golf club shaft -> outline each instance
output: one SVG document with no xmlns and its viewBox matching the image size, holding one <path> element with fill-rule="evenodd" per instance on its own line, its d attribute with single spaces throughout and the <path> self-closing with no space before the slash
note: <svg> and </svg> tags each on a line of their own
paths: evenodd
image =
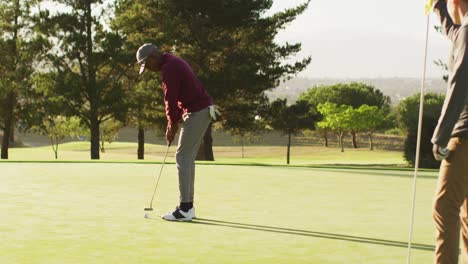
<svg viewBox="0 0 468 264">
<path fill-rule="evenodd" d="M 169 150 L 171 144 L 169 143 L 167 146 L 165 155 L 162 163 L 161 166 L 158 177 L 156 183 L 151 200 L 150 204 L 150 208 L 152 208 L 153 201 L 156 193 L 160 178 L 164 167 L 165 163 Z"/>
<path fill-rule="evenodd" d="M 429 35 L 430 21 L 430 17 L 431 16 L 427 15 L 426 30 L 426 35 L 424 55 L 424 59 L 423 74 L 421 84 L 419 118 L 418 127 L 417 142 L 416 151 L 415 166 L 413 182 L 412 203 L 411 207 L 410 220 L 410 227 L 408 245 L 407 264 L 410 264 L 411 260 L 411 251 L 413 235 L 414 223 L 415 205 L 417 185 L 417 179 L 419 166 L 420 154 L 420 150 L 421 140 L 423 115 L 424 103 L 424 95 L 426 75 L 427 61 L 428 47 Z"/>
</svg>

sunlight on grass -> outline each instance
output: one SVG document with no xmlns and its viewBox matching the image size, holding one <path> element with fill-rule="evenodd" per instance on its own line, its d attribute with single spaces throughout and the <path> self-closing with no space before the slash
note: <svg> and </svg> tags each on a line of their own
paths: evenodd
<svg viewBox="0 0 468 264">
<path fill-rule="evenodd" d="M 159 165 L 149 164 L 63 163 L 12 163 L 2 163 L 0 192 L 2 199 L 0 229 L 2 235 L 0 263 L 26 263 L 30 264 L 55 263 L 202 263 L 206 264 L 271 263 L 324 263 L 331 264 L 354 263 L 389 264 L 405 262 L 412 176 L 410 171 L 387 171 L 265 166 L 223 166 L 197 165 L 196 192 L 196 204 L 198 219 L 190 223 L 171 223 L 160 220 L 157 216 L 175 207 L 178 200 L 177 172 L 173 164 L 165 168 L 154 204 L 156 212 L 150 215 L 151 219 L 143 219 L 143 208 L 148 206 Z M 433 256 L 433 227 L 431 215 L 431 202 L 436 179 L 436 172 L 423 172 L 419 181 L 415 223 L 413 263 L 430 263 Z M 173 258 L 182 254 L 183 258 Z"/>
<path fill-rule="evenodd" d="M 362 165 L 367 165 L 371 164 L 389 166 L 389 165 L 402 166 L 406 165 L 401 152 L 376 150 L 372 151 L 363 148 L 357 149 L 345 149 L 344 153 L 335 148 L 330 148 L 311 146 L 300 146 L 291 148 L 291 165 L 308 165 L 327 164 L 331 165 L 336 164 L 347 165 L 351 164 Z M 244 148 L 244 159 L 242 156 L 242 149 L 239 147 L 220 147 L 214 146 L 214 153 L 216 162 L 232 164 L 265 164 L 286 165 L 286 147 L 270 146 L 248 146 Z M 101 153 L 101 161 L 137 161 L 137 143 L 115 142 L 117 143 L 107 144 L 105 148 L 105 153 Z M 16 148 L 10 149 L 10 160 L 17 161 L 54 161 L 54 154 L 50 146 L 42 146 L 44 147 L 26 148 Z M 90 161 L 89 142 L 72 142 L 59 145 L 58 161 Z M 162 145 L 145 144 L 145 161 L 160 162 L 165 154 L 166 146 Z M 171 147 L 167 162 L 174 162 L 174 158 L 176 147 Z"/>
</svg>

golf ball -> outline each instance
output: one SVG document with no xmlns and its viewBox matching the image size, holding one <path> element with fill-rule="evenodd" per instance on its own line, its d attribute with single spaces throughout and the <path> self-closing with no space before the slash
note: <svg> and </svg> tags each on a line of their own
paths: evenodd
<svg viewBox="0 0 468 264">
<path fill-rule="evenodd" d="M 144 218 L 148 218 L 148 214 L 146 212 L 144 215 Z"/>
</svg>

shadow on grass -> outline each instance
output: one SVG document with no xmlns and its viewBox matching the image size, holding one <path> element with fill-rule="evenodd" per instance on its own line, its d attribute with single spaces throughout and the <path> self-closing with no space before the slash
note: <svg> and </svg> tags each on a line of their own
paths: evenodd
<svg viewBox="0 0 468 264">
<path fill-rule="evenodd" d="M 337 173 L 348 174 L 358 176 L 364 175 L 389 177 L 408 178 L 413 178 L 414 176 L 414 172 L 409 172 L 409 171 L 405 173 L 397 171 L 395 171 L 399 173 L 393 173 L 392 171 L 374 170 L 366 169 L 364 170 L 354 171 L 347 168 L 345 169 L 318 168 L 315 170 L 320 171 L 334 171 L 332 172 Z M 435 175 L 423 175 L 422 173 L 426 171 L 420 171 L 418 174 L 418 179 L 431 179 L 433 180 L 438 178 L 438 176 L 435 172 L 431 172 Z"/>
<path fill-rule="evenodd" d="M 192 220 L 190 223 L 195 224 L 217 226 L 241 229 L 247 230 L 269 232 L 290 235 L 313 237 L 327 239 L 346 241 L 358 243 L 362 243 L 394 247 L 407 248 L 408 246 L 407 242 L 380 239 L 345 235 L 312 231 L 276 227 L 270 226 L 256 225 L 241 223 L 223 221 L 210 219 L 198 218 Z M 435 247 L 431 245 L 412 243 L 412 249 L 417 250 L 430 251 L 434 251 Z"/>
</svg>

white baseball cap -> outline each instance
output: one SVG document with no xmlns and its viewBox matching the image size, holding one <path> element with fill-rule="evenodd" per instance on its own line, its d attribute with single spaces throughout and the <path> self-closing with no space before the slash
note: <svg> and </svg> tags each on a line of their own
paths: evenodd
<svg viewBox="0 0 468 264">
<path fill-rule="evenodd" d="M 150 43 L 146 43 L 139 48 L 136 54 L 137 63 L 141 65 L 140 66 L 139 74 L 142 74 L 145 70 L 146 61 L 147 59 L 150 55 L 158 50 L 158 47 L 155 45 Z"/>
</svg>

